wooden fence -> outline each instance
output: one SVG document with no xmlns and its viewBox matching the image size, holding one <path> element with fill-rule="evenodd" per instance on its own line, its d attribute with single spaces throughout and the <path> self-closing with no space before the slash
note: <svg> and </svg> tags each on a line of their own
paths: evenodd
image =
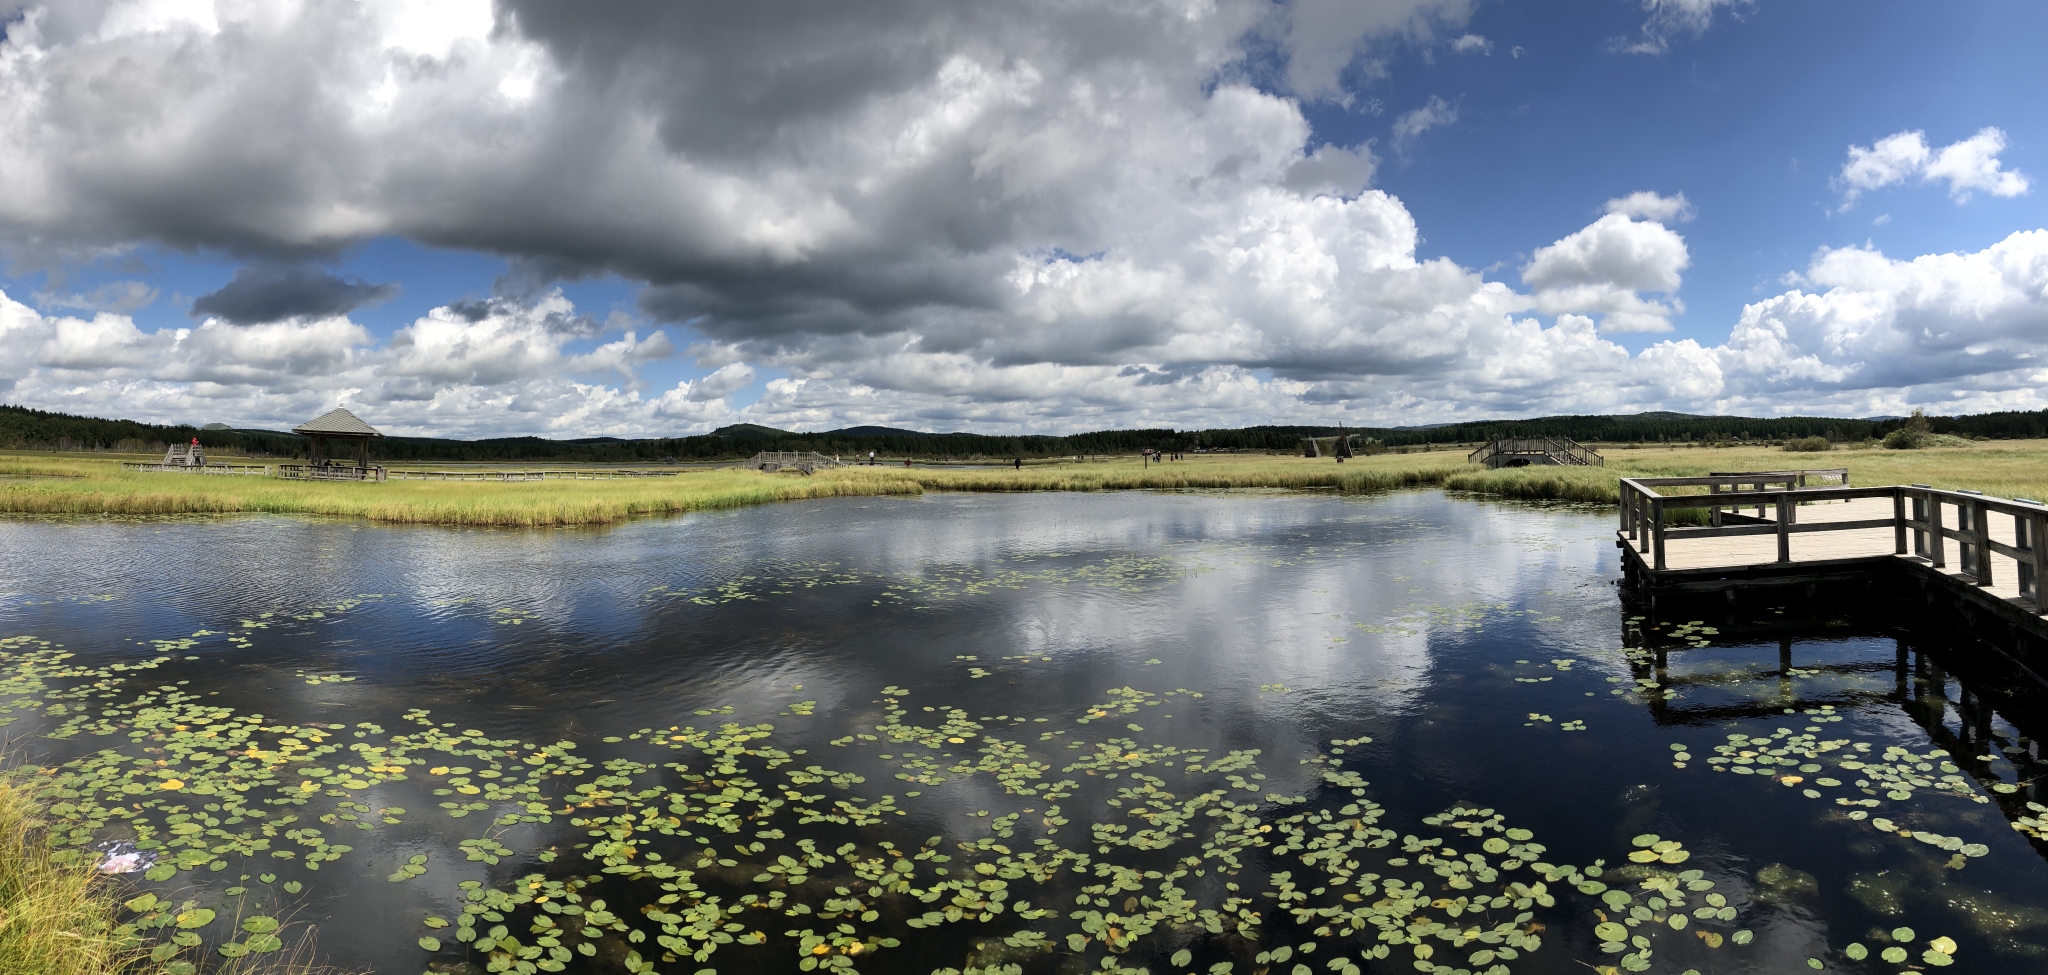
<svg viewBox="0 0 2048 975">
<path fill-rule="evenodd" d="M 397 480 L 496 481 L 504 482 L 570 479 L 580 480 L 678 476 L 679 471 L 665 470 L 532 470 L 510 471 L 444 470 L 392 470 L 387 472 L 387 478 Z"/>
<path fill-rule="evenodd" d="M 386 479 L 386 469 L 380 466 L 363 467 L 350 465 L 280 464 L 276 468 L 276 477 L 283 479 L 332 481 L 367 481 L 380 482 Z"/>
<path fill-rule="evenodd" d="M 155 472 L 226 476 L 272 476 L 271 467 L 259 465 L 238 465 L 216 464 L 201 465 L 123 462 L 121 468 L 128 471 Z"/>
</svg>

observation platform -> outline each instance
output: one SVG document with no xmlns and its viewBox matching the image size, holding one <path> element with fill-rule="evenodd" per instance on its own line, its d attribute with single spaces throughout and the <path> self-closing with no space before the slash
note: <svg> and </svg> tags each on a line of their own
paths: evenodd
<svg viewBox="0 0 2048 975">
<path fill-rule="evenodd" d="M 1630 580 L 1651 592 L 1725 592 L 1731 601 L 1744 589 L 1862 579 L 1884 583 L 1888 599 L 1915 599 L 1962 619 L 1974 633 L 2013 644 L 2020 656 L 2030 643 L 2048 663 L 2048 607 L 2043 604 L 2042 577 L 2048 566 L 2048 507 L 2038 502 L 1914 485 L 1852 487 L 1844 470 L 1733 473 L 1684 478 L 1622 478 L 1617 539 Z"/>
</svg>

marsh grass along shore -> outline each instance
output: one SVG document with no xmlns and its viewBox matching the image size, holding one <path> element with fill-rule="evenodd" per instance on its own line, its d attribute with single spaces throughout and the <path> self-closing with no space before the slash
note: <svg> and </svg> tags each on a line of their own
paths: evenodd
<svg viewBox="0 0 2048 975">
<path fill-rule="evenodd" d="M 853 467 L 806 476 L 727 469 L 686 471 L 674 477 L 523 482 L 392 481 L 381 484 L 298 482 L 121 471 L 118 458 L 45 453 L 0 453 L 0 512 L 25 514 L 138 515 L 269 513 L 356 517 L 385 523 L 484 526 L 596 525 L 641 516 L 829 497 L 914 495 L 927 491 L 1010 492 L 1264 488 L 1333 490 L 1349 494 L 1429 486 L 1523 500 L 1612 502 L 1623 476 L 1681 476 L 1723 471 L 1845 467 L 1857 485 L 1921 483 L 2009 497 L 2048 498 L 2048 441 L 2006 441 L 1924 450 L 1845 449 L 1820 453 L 1792 453 L 1764 448 L 1609 447 L 1603 468 L 1539 467 L 1489 470 L 1465 463 L 1462 452 L 1386 454 L 1347 461 L 1260 455 L 1192 455 L 1185 461 L 1146 465 L 1135 458 L 1105 462 L 1037 464 L 1025 468 Z"/>
</svg>

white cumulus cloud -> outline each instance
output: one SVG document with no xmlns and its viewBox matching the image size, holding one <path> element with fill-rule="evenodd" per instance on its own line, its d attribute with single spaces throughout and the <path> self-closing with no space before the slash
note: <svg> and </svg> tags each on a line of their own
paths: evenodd
<svg viewBox="0 0 2048 975">
<path fill-rule="evenodd" d="M 1639 191 L 1623 197 L 1611 199 L 1606 202 L 1604 212 L 1666 224 L 1674 222 L 1690 222 L 1696 215 L 1694 208 L 1682 192 L 1669 197 L 1663 196 L 1653 191 Z"/>
<path fill-rule="evenodd" d="M 1398 117 L 1392 128 L 1393 138 L 1397 147 L 1410 147 L 1423 132 L 1431 128 L 1453 124 L 1459 119 L 1458 108 L 1438 96 L 1432 96 L 1425 104 Z"/>
<path fill-rule="evenodd" d="M 1491 56 L 1494 44 L 1488 39 L 1480 35 L 1468 33 L 1458 37 L 1451 42 L 1452 49 L 1459 53 L 1474 53 Z"/>
<path fill-rule="evenodd" d="M 1535 251 L 1522 273 L 1523 281 L 1536 289 L 1537 308 L 1551 314 L 1596 312 L 1604 315 L 1599 328 L 1604 332 L 1671 332 L 1669 316 L 1684 308 L 1675 298 L 1660 301 L 1644 298 L 1640 292 L 1676 293 L 1681 283 L 1681 272 L 1691 263 L 1684 239 L 1658 222 L 1634 220 L 1622 212 L 1613 212 L 1583 229 Z"/>
<path fill-rule="evenodd" d="M 1710 27 L 1716 11 L 1724 8 L 1732 15 L 1737 17 L 1754 5 L 1755 0 L 1642 0 L 1641 6 L 1648 15 L 1636 36 L 1615 39 L 1610 45 L 1616 50 L 1628 53 L 1666 54 L 1673 39 L 1700 36 Z"/>
<path fill-rule="evenodd" d="M 2001 197 L 2013 197 L 2028 193 L 2032 181 L 2022 173 L 2004 168 L 1998 156 L 2006 147 L 2006 134 L 1997 127 L 1985 127 L 1967 139 L 1934 150 L 1921 131 L 1903 131 L 1878 140 L 1870 147 L 1850 145 L 1847 160 L 1834 181 L 1843 193 L 1843 210 L 1854 205 L 1863 193 L 1918 178 L 1922 182 L 1946 182 L 1951 198 L 1966 202 L 1974 191 Z"/>
</svg>

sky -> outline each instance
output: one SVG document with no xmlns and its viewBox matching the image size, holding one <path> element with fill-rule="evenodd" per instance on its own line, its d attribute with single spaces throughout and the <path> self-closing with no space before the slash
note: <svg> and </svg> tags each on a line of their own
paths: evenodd
<svg viewBox="0 0 2048 975">
<path fill-rule="evenodd" d="M 451 437 L 683 436 L 742 421 L 805 431 L 871 424 L 937 432 L 1034 433 L 1312 423 L 1382 426 L 1578 413 L 1681 412 L 1858 416 L 2048 409 L 2048 71 L 2048 4 L 1750 0 L 1177 0 L 576 3 L 530 0 L 0 0 L 0 403 L 144 421 L 282 428 L 343 405 L 390 434 Z"/>
</svg>

